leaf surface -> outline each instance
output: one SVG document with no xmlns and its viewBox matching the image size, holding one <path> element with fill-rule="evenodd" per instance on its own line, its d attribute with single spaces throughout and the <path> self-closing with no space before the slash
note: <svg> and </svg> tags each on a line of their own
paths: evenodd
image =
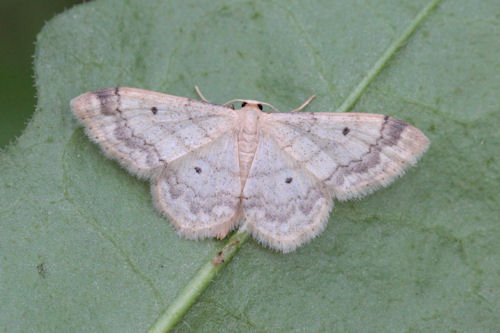
<svg viewBox="0 0 500 333">
<path fill-rule="evenodd" d="M 83 92 L 105 87 L 130 86 L 195 98 L 194 85 L 199 85 L 207 99 L 220 104 L 232 98 L 248 98 L 266 101 L 284 111 L 294 109 L 313 93 L 318 96 L 308 110 L 334 113 L 386 49 L 402 32 L 428 2 L 424 1 L 316 1 L 310 2 L 250 1 L 94 1 L 74 8 L 50 20 L 38 37 L 35 66 L 38 101 L 37 112 L 23 135 L 0 156 L 0 330 L 5 331 L 145 331 L 221 244 L 212 240 L 197 242 L 181 239 L 152 206 L 148 184 L 133 177 L 104 155 L 89 141 L 69 111 L 69 100 Z M 281 255 L 249 240 L 177 327 L 177 331 L 494 331 L 500 329 L 500 277 L 499 166 L 500 45 L 498 41 L 500 6 L 493 1 L 476 2 L 464 1 L 443 1 L 424 21 L 402 49 L 397 52 L 364 93 L 352 111 L 387 114 L 414 124 L 429 136 L 432 145 L 419 164 L 391 186 L 359 201 L 337 203 L 324 234 L 291 254 Z"/>
</svg>

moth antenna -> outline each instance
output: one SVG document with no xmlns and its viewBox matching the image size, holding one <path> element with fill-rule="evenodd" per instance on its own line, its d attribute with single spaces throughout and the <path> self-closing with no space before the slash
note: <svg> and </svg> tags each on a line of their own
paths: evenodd
<svg viewBox="0 0 500 333">
<path fill-rule="evenodd" d="M 244 102 L 247 100 L 241 99 L 234 99 L 232 100 L 231 100 L 223 104 L 223 106 L 228 107 L 230 107 L 231 104 L 235 102 Z"/>
<path fill-rule="evenodd" d="M 195 84 L 195 89 L 201 99 L 205 102 L 210 103 L 204 96 L 201 92 L 198 86 L 196 85 Z"/>
<path fill-rule="evenodd" d="M 265 105 L 269 107 L 274 111 L 279 113 L 280 112 L 277 108 L 272 105 L 268 103 L 262 102 L 260 102 L 260 104 Z"/>
<path fill-rule="evenodd" d="M 307 106 L 316 96 L 314 93 L 310 98 L 305 101 L 301 106 L 289 112 L 297 112 L 301 110 Z"/>
</svg>

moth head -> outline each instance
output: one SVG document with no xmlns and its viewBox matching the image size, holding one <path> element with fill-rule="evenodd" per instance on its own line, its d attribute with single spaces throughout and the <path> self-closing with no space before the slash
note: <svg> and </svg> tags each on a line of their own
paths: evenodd
<svg viewBox="0 0 500 333">
<path fill-rule="evenodd" d="M 223 104 L 223 106 L 230 107 L 231 103 L 237 102 L 241 102 L 241 109 L 254 108 L 258 109 L 262 111 L 263 110 L 263 106 L 267 106 L 276 112 L 280 111 L 277 109 L 272 105 L 268 103 L 255 100 L 239 99 L 234 99 Z"/>
</svg>

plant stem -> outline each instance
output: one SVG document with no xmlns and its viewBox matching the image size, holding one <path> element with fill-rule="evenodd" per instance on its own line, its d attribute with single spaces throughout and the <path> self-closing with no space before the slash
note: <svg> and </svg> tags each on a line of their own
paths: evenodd
<svg viewBox="0 0 500 333">
<path fill-rule="evenodd" d="M 149 330 L 149 333 L 167 332 L 174 328 L 189 309 L 210 284 L 215 277 L 218 271 L 227 264 L 242 245 L 248 238 L 248 233 L 245 231 L 239 231 L 232 235 L 222 249 L 215 254 L 194 276 L 193 278 L 176 298 L 172 304 L 158 317 L 156 321 Z"/>
<path fill-rule="evenodd" d="M 415 31 L 424 18 L 437 6 L 440 0 L 432 0 L 423 8 L 410 24 L 397 39 L 393 41 L 382 55 L 369 70 L 362 80 L 344 101 L 340 107 L 335 112 L 348 112 L 358 100 L 366 88 L 372 81 L 390 59 L 396 52 Z"/>
</svg>

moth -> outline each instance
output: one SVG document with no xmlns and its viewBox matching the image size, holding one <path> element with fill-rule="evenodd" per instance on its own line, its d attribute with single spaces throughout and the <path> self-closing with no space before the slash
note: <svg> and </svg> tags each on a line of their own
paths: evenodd
<svg viewBox="0 0 500 333">
<path fill-rule="evenodd" d="M 429 140 L 420 130 L 400 120 L 385 115 L 361 113 L 279 112 L 270 104 L 252 100 L 234 100 L 222 105 L 211 104 L 200 94 L 202 101 L 139 89 L 120 87 L 88 92 L 73 99 L 70 103 L 73 112 L 83 125 L 88 136 L 99 145 L 107 156 L 117 161 L 132 174 L 150 180 L 155 207 L 175 226 L 180 235 L 190 239 L 213 237 L 223 238 L 234 228 L 246 230 L 261 243 L 282 252 L 290 252 L 324 231 L 334 198 L 341 201 L 364 196 L 390 183 L 399 176 L 423 154 L 429 145 Z M 263 106 L 269 106 L 275 112 L 263 112 Z M 231 106 L 241 101 L 240 110 Z"/>
</svg>

